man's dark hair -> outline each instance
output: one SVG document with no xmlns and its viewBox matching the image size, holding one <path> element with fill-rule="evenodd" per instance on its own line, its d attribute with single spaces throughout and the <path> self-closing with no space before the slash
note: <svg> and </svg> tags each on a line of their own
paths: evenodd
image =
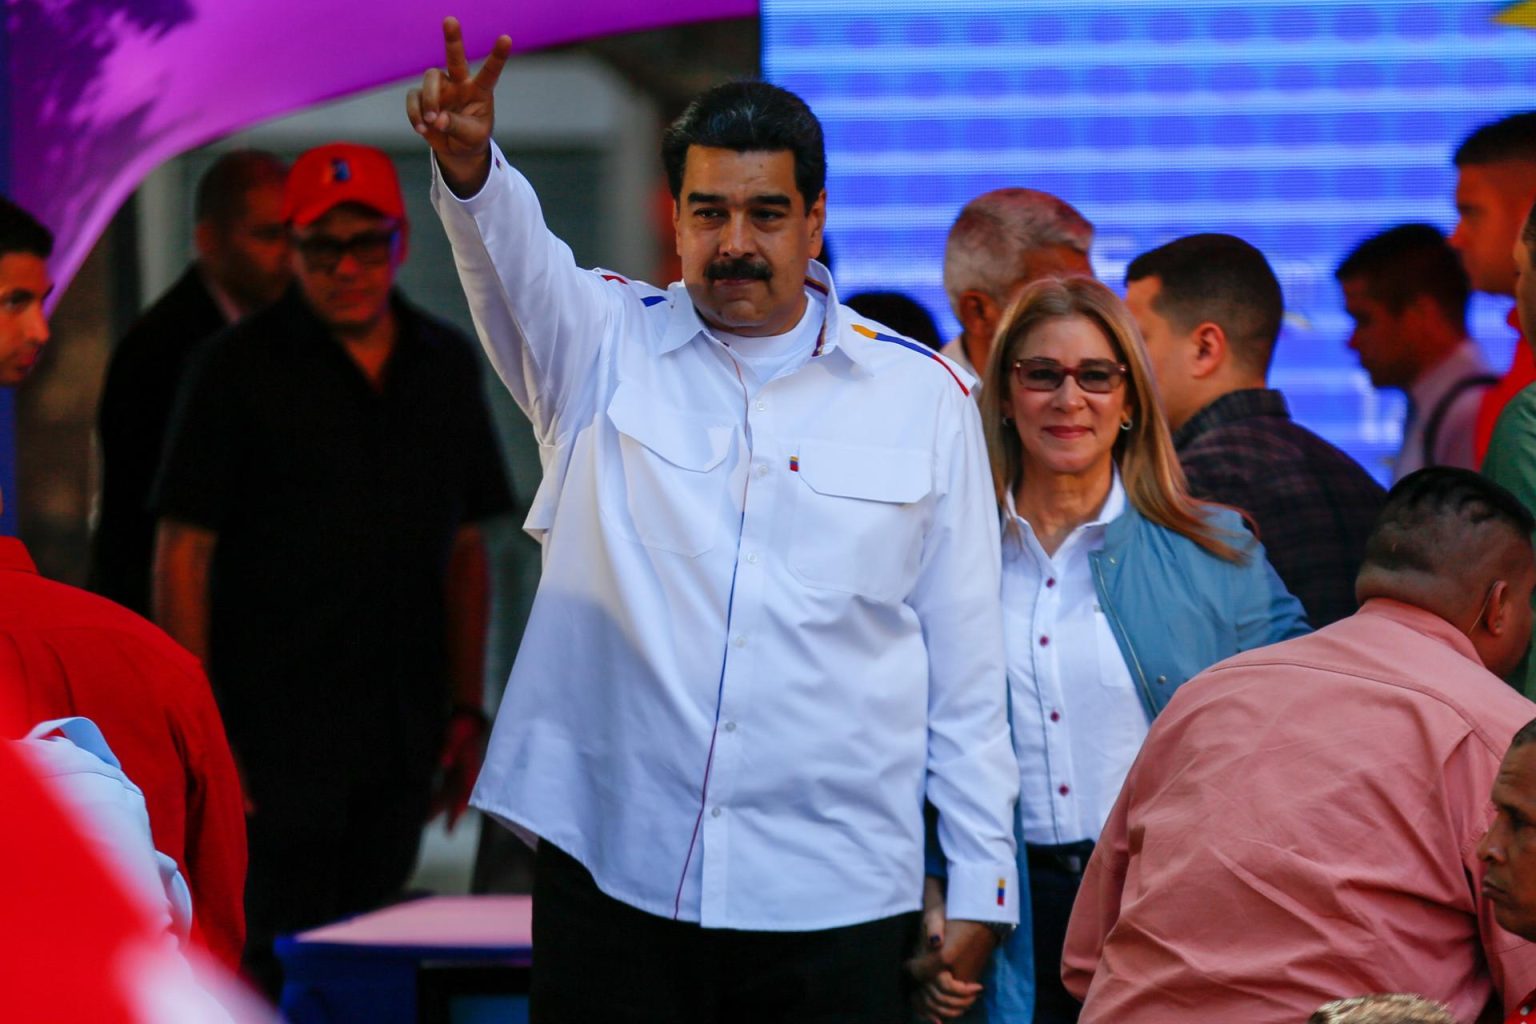
<svg viewBox="0 0 1536 1024">
<path fill-rule="evenodd" d="M 210 223 L 220 228 L 227 228 L 246 212 L 246 197 L 250 191 L 260 186 L 270 185 L 283 186 L 288 169 L 281 159 L 271 153 L 259 150 L 243 149 L 222 154 L 202 175 L 197 186 L 194 203 L 194 218 L 197 223 Z"/>
<path fill-rule="evenodd" d="M 52 233 L 27 211 L 4 196 L 0 196 L 0 257 L 16 253 L 28 254 L 46 260 L 52 253 L 54 239 Z"/>
<path fill-rule="evenodd" d="M 796 186 L 809 210 L 825 187 L 826 165 L 823 131 L 819 121 L 802 99 L 785 89 L 760 81 L 743 81 L 721 84 L 697 96 L 663 134 L 662 157 L 673 197 L 679 201 L 688 148 L 694 145 L 742 152 L 763 151 L 791 151 L 794 157 Z"/>
<path fill-rule="evenodd" d="M 848 297 L 844 302 L 849 308 L 935 350 L 940 350 L 943 342 L 932 316 L 919 300 L 905 293 L 897 291 L 866 291 Z"/>
<path fill-rule="evenodd" d="M 1338 266 L 1334 276 L 1341 283 L 1353 280 L 1361 281 L 1370 295 L 1396 316 L 1421 295 L 1429 295 L 1449 323 L 1465 333 L 1470 283 L 1459 255 L 1452 249 L 1439 229 L 1430 224 L 1414 223 L 1396 226 L 1373 236 L 1358 244 Z"/>
<path fill-rule="evenodd" d="M 1189 332 L 1205 320 L 1218 324 L 1226 334 L 1236 359 L 1248 370 L 1267 375 L 1283 315 L 1283 298 L 1279 282 L 1263 253 L 1245 241 L 1229 234 L 1205 233 L 1179 238 L 1132 259 L 1125 274 L 1127 284 L 1153 276 L 1160 280 L 1160 290 L 1152 308 L 1180 332 Z"/>
<path fill-rule="evenodd" d="M 1528 745 L 1536 741 L 1536 719 L 1532 719 L 1518 730 L 1512 739 L 1509 749 L 1511 750 Z"/>
<path fill-rule="evenodd" d="M 1399 481 L 1389 493 L 1366 544 L 1361 570 L 1373 568 L 1389 572 L 1412 572 L 1441 575 L 1451 562 L 1461 561 L 1466 543 L 1475 543 L 1472 533 L 1486 524 L 1501 524 L 1528 543 L 1536 519 L 1510 491 L 1472 470 L 1439 466 L 1418 470 Z"/>
<path fill-rule="evenodd" d="M 1526 111 L 1509 115 L 1499 120 L 1480 126 L 1466 137 L 1455 152 L 1453 162 L 1456 167 L 1476 166 L 1517 161 L 1536 164 L 1536 111 Z"/>
</svg>

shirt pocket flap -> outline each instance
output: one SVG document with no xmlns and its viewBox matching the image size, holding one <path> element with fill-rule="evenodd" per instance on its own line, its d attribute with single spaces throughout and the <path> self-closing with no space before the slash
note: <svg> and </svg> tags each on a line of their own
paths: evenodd
<svg viewBox="0 0 1536 1024">
<path fill-rule="evenodd" d="M 920 450 L 858 445 L 811 439 L 807 439 L 800 445 L 799 474 L 812 490 L 822 495 L 903 504 L 919 501 L 932 490 L 932 469 L 930 453 Z"/>
<path fill-rule="evenodd" d="M 607 416 L 617 430 L 675 466 L 695 472 L 706 472 L 718 466 L 726 457 L 732 435 L 730 426 L 692 417 L 675 409 L 661 407 L 650 401 L 637 389 L 621 384 L 608 405 Z"/>
</svg>

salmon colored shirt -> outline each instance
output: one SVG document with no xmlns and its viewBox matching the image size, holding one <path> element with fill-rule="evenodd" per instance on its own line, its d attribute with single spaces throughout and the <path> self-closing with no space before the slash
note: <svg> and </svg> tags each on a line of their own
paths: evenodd
<svg viewBox="0 0 1536 1024">
<path fill-rule="evenodd" d="M 1183 686 L 1154 724 L 1090 861 L 1068 930 L 1062 970 L 1066 987 L 1085 1002 L 1082 1023 L 1295 1024 L 1332 999 L 1375 992 L 1410 991 L 1444 1003 L 1462 1020 L 1472 1020 L 1500 993 L 1507 1012 L 1536 985 L 1536 946 L 1499 929 L 1480 891 L 1483 868 L 1475 849 L 1492 818 L 1490 788 L 1514 731 L 1536 716 L 1536 706 L 1483 668 L 1468 638 L 1438 616 L 1406 604 L 1377 598 L 1354 615 L 1311 635 L 1231 657 Z"/>
</svg>

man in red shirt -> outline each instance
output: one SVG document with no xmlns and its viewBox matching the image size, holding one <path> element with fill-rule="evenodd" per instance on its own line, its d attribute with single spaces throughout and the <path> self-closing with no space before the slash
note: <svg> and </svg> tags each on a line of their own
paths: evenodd
<svg viewBox="0 0 1536 1024">
<path fill-rule="evenodd" d="M 129 777 L 143 791 L 156 848 L 175 859 L 193 894 L 194 934 L 226 965 L 238 966 L 244 936 L 243 895 L 246 861 L 243 797 L 213 694 L 197 660 L 146 620 L 102 598 L 40 577 L 20 540 L 0 536 L 0 698 L 23 725 L 0 733 L 15 738 L 36 722 L 74 715 L 88 716 L 100 727 Z M 40 305 L 50 286 L 45 260 L 51 252 L 52 235 L 21 209 L 0 198 L 0 384 L 20 383 L 49 336 Z"/>
<path fill-rule="evenodd" d="M 1461 144 L 1453 159 L 1459 173 L 1455 198 L 1459 221 L 1448 242 L 1460 253 L 1474 290 L 1501 296 L 1514 296 L 1516 270 L 1511 253 L 1515 240 L 1536 197 L 1536 111 L 1513 114 L 1474 130 Z M 1521 337 L 1506 375 L 1485 394 L 1476 422 L 1475 437 L 1477 463 L 1483 462 L 1499 413 L 1513 396 L 1536 379 L 1536 358 Z M 1520 327 L 1511 312 L 1511 327 Z"/>
</svg>

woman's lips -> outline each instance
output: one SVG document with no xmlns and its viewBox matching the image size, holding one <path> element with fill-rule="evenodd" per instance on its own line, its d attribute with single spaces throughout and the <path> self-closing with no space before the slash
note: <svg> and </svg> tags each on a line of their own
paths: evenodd
<svg viewBox="0 0 1536 1024">
<path fill-rule="evenodd" d="M 1086 427 L 1060 426 L 1045 427 L 1045 432 L 1055 437 L 1063 439 L 1074 439 L 1088 434 L 1092 432 Z"/>
</svg>

